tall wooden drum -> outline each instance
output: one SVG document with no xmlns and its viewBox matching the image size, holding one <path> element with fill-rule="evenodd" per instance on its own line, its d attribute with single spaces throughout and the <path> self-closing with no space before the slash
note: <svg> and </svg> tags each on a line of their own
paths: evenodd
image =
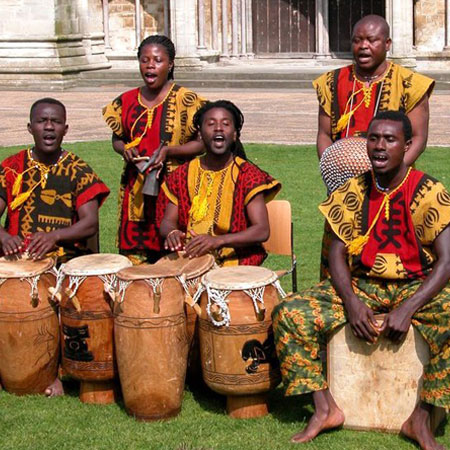
<svg viewBox="0 0 450 450">
<path fill-rule="evenodd" d="M 54 283 L 54 275 L 52 271 L 54 264 L 53 259 L 47 258 L 39 261 L 25 260 L 7 260 L 1 257 L 0 262 L 0 379 L 1 383 L 6 390 L 19 395 L 41 393 L 57 378 L 59 355 L 59 327 L 57 309 L 50 300 L 47 289 Z"/>
<path fill-rule="evenodd" d="M 184 310 L 184 298 L 185 294 L 182 284 L 177 280 L 181 275 L 180 270 L 169 261 L 163 261 L 155 265 L 143 265 L 124 269 L 118 273 L 118 289 L 115 308 L 115 341 L 119 374 L 125 406 L 128 413 L 139 420 L 150 421 L 170 418 L 177 415 L 181 409 L 189 344 L 186 328 L 186 318 Z"/>
<path fill-rule="evenodd" d="M 200 356 L 198 329 L 198 317 L 200 313 L 200 307 L 194 304 L 192 299 L 197 291 L 201 281 L 201 277 L 215 266 L 215 258 L 210 254 L 195 258 L 188 258 L 184 252 L 172 253 L 160 259 L 156 265 L 170 261 L 175 269 L 181 274 L 178 278 L 185 290 L 185 302 L 186 326 L 189 345 L 188 361 L 187 366 L 187 379 L 188 383 L 195 384 L 202 380 L 202 374 Z"/>
<path fill-rule="evenodd" d="M 201 314 L 199 327 L 201 358 L 204 380 L 211 389 L 227 396 L 227 411 L 230 416 L 237 418 L 247 418 L 263 416 L 268 413 L 266 393 L 280 383 L 279 366 L 274 347 L 271 313 L 278 300 L 278 293 L 284 296 L 275 273 L 263 267 L 245 266 L 218 268 L 209 272 L 202 279 Z"/>
<path fill-rule="evenodd" d="M 61 298 L 62 366 L 66 373 L 74 378 L 80 380 L 80 400 L 85 403 L 106 404 L 114 402 L 116 395 L 116 388 L 114 380 L 117 374 L 114 351 L 113 338 L 113 327 L 114 323 L 111 304 L 116 282 L 116 274 L 119 270 L 132 265 L 128 258 L 115 254 L 93 254 L 75 258 L 61 266 L 58 277 L 56 292 L 61 291 Z"/>
</svg>

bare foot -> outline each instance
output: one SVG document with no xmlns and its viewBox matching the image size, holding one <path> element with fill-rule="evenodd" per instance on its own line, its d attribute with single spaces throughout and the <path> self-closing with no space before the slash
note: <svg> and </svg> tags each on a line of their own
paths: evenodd
<svg viewBox="0 0 450 450">
<path fill-rule="evenodd" d="M 420 402 L 411 415 L 401 427 L 401 433 L 410 439 L 416 441 L 420 446 L 422 450 L 445 450 L 444 446 L 437 443 L 430 428 L 430 419 L 431 405 Z"/>
<path fill-rule="evenodd" d="M 330 406 L 328 411 L 316 411 L 311 418 L 306 427 L 303 431 L 294 435 L 291 439 L 291 443 L 302 443 L 307 442 L 313 439 L 321 432 L 325 430 L 339 427 L 343 425 L 345 417 L 342 411 L 335 404 Z"/>
<path fill-rule="evenodd" d="M 45 389 L 45 395 L 48 397 L 54 397 L 64 395 L 64 391 L 62 383 L 58 377 L 57 377 L 53 383 Z"/>
</svg>

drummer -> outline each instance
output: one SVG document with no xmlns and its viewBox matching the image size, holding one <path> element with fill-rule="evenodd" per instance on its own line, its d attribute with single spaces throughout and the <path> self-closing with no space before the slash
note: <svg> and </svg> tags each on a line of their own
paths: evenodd
<svg viewBox="0 0 450 450">
<path fill-rule="evenodd" d="M 262 245 L 270 235 L 267 209 L 265 203 L 274 198 L 281 188 L 281 184 L 269 175 L 247 160 L 241 143 L 239 139 L 244 120 L 243 114 L 231 101 L 224 100 L 206 103 L 195 115 L 194 122 L 207 151 L 204 155 L 184 164 L 168 177 L 163 185 L 159 201 L 161 207 L 168 202 L 160 227 L 160 232 L 165 240 L 165 249 L 172 251 L 185 250 L 190 257 L 195 257 L 210 253 L 214 254 L 219 265 L 261 265 L 266 255 Z"/>
<path fill-rule="evenodd" d="M 319 103 L 317 147 L 319 159 L 327 147 L 337 140 L 352 136 L 365 136 L 370 122 L 379 110 L 401 110 L 405 112 L 412 123 L 413 135 L 410 149 L 405 159 L 406 164 L 412 165 L 425 149 L 428 135 L 429 109 L 429 98 L 434 87 L 434 80 L 386 60 L 386 56 L 392 44 L 389 26 L 383 17 L 376 15 L 368 15 L 359 20 L 353 28 L 351 46 L 354 60 L 353 64 L 325 73 L 312 82 L 316 90 Z"/>
<path fill-rule="evenodd" d="M 87 252 L 86 239 L 98 233 L 98 210 L 110 191 L 88 165 L 76 155 L 63 149 L 61 145 L 68 129 L 65 106 L 59 101 L 52 98 L 44 98 L 36 101 L 31 107 L 28 130 L 33 137 L 34 145 L 7 158 L 0 164 L 0 217 L 7 209 L 6 227 L 0 226 L 0 244 L 3 254 L 9 256 L 18 255 L 26 250 L 31 258 L 36 260 L 48 256 L 56 256 L 60 262 L 72 257 Z M 45 392 L 50 396 L 63 394 L 61 382 L 57 380 Z"/>
</svg>

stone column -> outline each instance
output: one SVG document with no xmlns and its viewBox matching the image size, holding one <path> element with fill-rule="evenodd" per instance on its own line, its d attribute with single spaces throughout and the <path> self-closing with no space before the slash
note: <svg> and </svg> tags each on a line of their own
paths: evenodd
<svg viewBox="0 0 450 450">
<path fill-rule="evenodd" d="M 448 55 L 450 52 L 450 0 L 445 0 L 445 45 L 443 51 L 447 53 Z"/>
<path fill-rule="evenodd" d="M 75 85 L 79 73 L 83 71 L 110 67 L 104 53 L 103 29 L 101 19 L 101 2 L 98 11 L 98 22 L 96 12 L 87 14 L 90 0 L 3 0 L 2 5 L 2 13 L 0 17 L 0 85 L 11 87 L 51 89 L 60 89 Z"/>
<path fill-rule="evenodd" d="M 170 0 L 171 24 L 171 38 L 175 44 L 177 57 L 176 58 L 176 64 L 179 66 L 195 66 L 200 65 L 200 59 L 197 50 L 197 10 L 196 3 L 192 0 Z"/>
<path fill-rule="evenodd" d="M 316 37 L 316 50 L 313 58 L 320 59 L 328 59 L 332 57 L 329 50 L 329 34 L 328 30 L 329 26 L 328 15 L 328 0 L 316 0 L 316 6 L 315 13 L 316 19 L 315 25 Z"/>
<path fill-rule="evenodd" d="M 392 45 L 390 53 L 390 59 L 397 63 L 407 67 L 416 67 L 416 61 L 413 48 L 413 1 L 409 0 L 388 0 L 386 3 L 386 19 L 390 26 L 391 31 Z"/>
</svg>

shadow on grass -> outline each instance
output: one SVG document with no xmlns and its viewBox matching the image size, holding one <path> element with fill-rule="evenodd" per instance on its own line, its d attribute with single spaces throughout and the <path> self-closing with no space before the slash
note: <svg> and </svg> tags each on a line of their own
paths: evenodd
<svg viewBox="0 0 450 450">
<path fill-rule="evenodd" d="M 279 387 L 278 388 L 270 392 L 268 397 L 270 414 L 276 419 L 284 423 L 302 423 L 307 422 L 313 413 L 313 407 L 312 396 L 308 394 L 297 396 L 284 397 L 283 388 Z"/>
<path fill-rule="evenodd" d="M 223 415 L 226 414 L 226 396 L 217 393 L 213 391 L 201 380 L 196 380 L 194 383 L 192 380 L 188 380 L 185 389 L 191 392 L 194 399 L 199 405 L 202 409 L 211 413 Z"/>
</svg>

